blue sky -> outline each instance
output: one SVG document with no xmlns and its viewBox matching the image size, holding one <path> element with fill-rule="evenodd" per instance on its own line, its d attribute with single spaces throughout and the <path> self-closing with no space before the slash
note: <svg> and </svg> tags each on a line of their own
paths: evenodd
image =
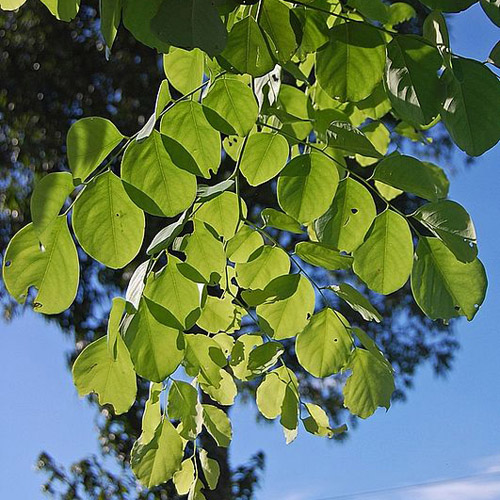
<svg viewBox="0 0 500 500">
<path fill-rule="evenodd" d="M 469 168 L 462 167 L 464 156 L 456 153 L 453 166 L 459 171 L 452 179 L 451 197 L 465 206 L 474 219 L 479 239 L 480 256 L 487 269 L 489 281 L 488 297 L 473 323 L 460 322 L 457 328 L 461 345 L 452 370 L 446 379 L 436 379 L 427 366 L 419 371 L 407 402 L 393 406 L 386 414 L 382 409 L 354 430 L 345 444 L 339 445 L 301 433 L 293 444 L 286 446 L 279 426 L 255 424 L 255 408 L 238 405 L 233 412 L 234 436 L 231 457 L 234 464 L 246 461 L 257 450 L 265 450 L 267 463 L 263 486 L 258 495 L 258 500 L 324 500 L 336 498 L 382 500 L 414 499 L 419 500 L 500 500 L 500 338 L 497 319 L 500 306 L 500 263 L 498 258 L 500 207 L 500 144 Z M 8 324 L 0 324 L 0 363 L 3 383 L 0 387 L 0 400 L 5 404 L 0 414 L 0 498 L 25 499 L 45 498 L 40 491 L 42 477 L 32 469 L 40 450 L 46 450 L 65 465 L 99 450 L 94 425 L 95 412 L 85 401 L 78 398 L 67 369 L 65 355 L 71 346 L 58 329 L 34 314 L 28 314 Z M 499 31 L 488 20 L 477 5 L 452 19 L 452 49 L 458 54 L 484 60 L 497 40 Z M 360 494 L 375 490 L 384 490 L 374 494 Z"/>
</svg>

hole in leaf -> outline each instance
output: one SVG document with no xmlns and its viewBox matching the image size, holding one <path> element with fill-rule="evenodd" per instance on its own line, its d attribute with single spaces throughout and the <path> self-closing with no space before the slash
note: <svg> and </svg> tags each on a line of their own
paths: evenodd
<svg viewBox="0 0 500 500">
<path fill-rule="evenodd" d="M 358 211 L 358 209 L 354 208 L 351 209 L 352 214 L 356 214 Z"/>
<path fill-rule="evenodd" d="M 117 218 L 118 217 L 121 215 L 118 213 L 115 214 Z"/>
<path fill-rule="evenodd" d="M 334 338 L 334 342 L 338 342 L 338 338 Z"/>
<path fill-rule="evenodd" d="M 5 267 L 9 267 L 10 266 L 12 262 L 9 260 L 5 262 Z"/>
<path fill-rule="evenodd" d="M 41 252 L 45 252 L 46 249 L 45 248 L 43 244 L 41 243 L 39 243 L 39 249 Z"/>
<path fill-rule="evenodd" d="M 33 305 L 34 309 L 37 309 L 42 307 L 42 304 L 38 302 L 34 302 Z"/>
<path fill-rule="evenodd" d="M 307 316 L 306 316 L 308 320 L 311 318 L 311 314 L 309 313 L 307 313 Z"/>
<path fill-rule="evenodd" d="M 479 304 L 475 303 L 477 304 L 474 304 L 474 308 L 477 309 L 479 308 Z"/>
<path fill-rule="evenodd" d="M 457 311 L 461 310 L 460 309 L 460 306 L 457 305 L 453 308 Z"/>
</svg>

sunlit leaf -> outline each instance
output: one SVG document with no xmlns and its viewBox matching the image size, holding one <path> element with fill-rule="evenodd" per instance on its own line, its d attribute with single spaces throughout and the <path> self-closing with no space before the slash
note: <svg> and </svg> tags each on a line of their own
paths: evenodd
<svg viewBox="0 0 500 500">
<path fill-rule="evenodd" d="M 79 262 L 76 248 L 68 228 L 66 216 L 59 216 L 44 232 L 43 246 L 39 240 L 33 224 L 28 224 L 15 234 L 7 247 L 3 260 L 3 280 L 9 293 L 21 304 L 25 302 L 28 294 L 29 287 L 33 286 L 39 290 L 33 302 L 33 310 L 46 314 L 58 314 L 70 307 L 75 298 L 79 282 Z"/>
<path fill-rule="evenodd" d="M 300 364 L 310 373 L 316 377 L 326 377 L 340 371 L 348 361 L 353 342 L 351 337 L 345 326 L 349 324 L 340 314 L 329 308 L 325 308 L 321 312 L 314 314 L 309 323 L 297 337 L 296 342 L 296 353 Z"/>
<path fill-rule="evenodd" d="M 413 244 L 411 232 L 408 223 L 402 216 L 391 210 L 386 210 L 377 216 L 366 239 L 354 253 L 353 270 L 367 285 L 371 289 L 378 293 L 386 295 L 397 291 L 408 281 L 413 265 Z"/>
<path fill-rule="evenodd" d="M 484 300 L 487 286 L 486 274 L 482 263 L 476 257 L 472 262 L 466 263 L 460 262 L 448 248 L 438 238 L 420 238 L 416 253 L 416 259 L 413 269 L 411 279 L 412 292 L 417 303 L 427 316 L 434 320 L 439 319 L 448 320 L 462 315 L 472 320 Z"/>
<path fill-rule="evenodd" d="M 94 171 L 124 138 L 124 137 L 112 122 L 106 119 L 98 117 L 89 117 L 76 121 L 70 128 L 67 135 L 67 153 L 69 165 L 76 183 L 80 183 L 86 180 L 89 175 Z"/>
<path fill-rule="evenodd" d="M 279 176 L 277 189 L 279 205 L 286 213 L 301 223 L 308 223 L 325 213 L 334 198 L 339 180 L 338 170 L 333 162 L 324 156 L 316 153 L 311 153 L 298 156 L 291 160 Z"/>
<path fill-rule="evenodd" d="M 108 267 L 115 269 L 123 268 L 127 264 L 137 255 L 143 242 L 145 223 L 144 213 L 131 201 L 124 188 L 121 181 L 116 175 L 110 171 L 96 177 L 85 189 L 74 205 L 72 220 L 76 238 L 84 250 L 92 257 Z"/>
<path fill-rule="evenodd" d="M 79 355 L 73 365 L 72 371 L 74 383 L 81 397 L 92 392 L 98 394 L 99 405 L 111 404 L 117 415 L 128 411 L 135 401 L 136 393 L 136 376 L 130 356 L 122 338 L 118 335 L 116 347 L 116 360 L 109 356 L 105 337 L 100 338 L 87 346 Z"/>
</svg>

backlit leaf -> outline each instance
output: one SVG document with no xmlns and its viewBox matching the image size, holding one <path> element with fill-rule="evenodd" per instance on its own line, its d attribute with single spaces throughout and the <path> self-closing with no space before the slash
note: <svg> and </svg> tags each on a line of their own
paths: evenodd
<svg viewBox="0 0 500 500">
<path fill-rule="evenodd" d="M 285 166 L 289 153 L 289 147 L 285 138 L 281 135 L 262 132 L 258 132 L 249 136 L 240 164 L 240 170 L 251 186 L 257 186 L 266 182 L 274 178 Z"/>
<path fill-rule="evenodd" d="M 286 213 L 301 223 L 308 223 L 325 213 L 334 198 L 339 180 L 338 170 L 333 162 L 324 156 L 316 153 L 311 153 L 298 156 L 291 160 L 279 176 L 277 189 L 279 205 Z"/>
<path fill-rule="evenodd" d="M 44 241 L 43 246 L 39 240 L 33 224 L 28 224 L 15 234 L 7 247 L 3 260 L 3 280 L 8 291 L 20 304 L 25 303 L 30 285 L 36 287 L 38 292 L 33 302 L 34 311 L 46 314 L 58 314 L 69 308 L 75 298 L 79 282 L 79 263 L 77 251 L 69 230 L 65 216 L 60 216 L 44 231 Z"/>
<path fill-rule="evenodd" d="M 135 401 L 136 393 L 136 376 L 130 356 L 122 338 L 118 335 L 116 347 L 116 360 L 109 356 L 106 343 L 106 337 L 102 337 L 88 345 L 79 355 L 73 365 L 72 371 L 74 383 L 81 397 L 92 392 L 98 394 L 99 405 L 111 404 L 118 415 L 127 412 Z"/>
<path fill-rule="evenodd" d="M 316 266 L 329 270 L 348 269 L 352 266 L 352 257 L 342 254 L 337 250 L 324 244 L 316 242 L 306 242 L 298 242 L 295 248 L 295 252 L 301 259 L 310 264 Z"/>
<path fill-rule="evenodd" d="M 176 216 L 191 205 L 195 198 L 197 186 L 195 175 L 178 167 L 176 163 L 182 160 L 182 156 L 188 155 L 177 143 L 154 130 L 149 137 L 141 142 L 133 141 L 127 148 L 124 154 L 121 169 L 122 181 L 127 192 L 134 202 L 141 208 L 152 215 L 170 217 Z"/>
<path fill-rule="evenodd" d="M 378 293 L 386 295 L 397 291 L 408 281 L 413 265 L 413 244 L 411 232 L 408 223 L 402 216 L 391 210 L 386 210 L 377 216 L 367 238 L 361 246 L 356 249 L 354 256 L 353 270 L 367 285 L 371 289 Z"/>
<path fill-rule="evenodd" d="M 314 222 L 314 229 L 320 242 L 349 253 L 356 249 L 362 242 L 376 215 L 375 203 L 369 191 L 361 184 L 350 178 L 346 178 L 339 183 L 339 188 L 331 206 L 325 214 Z"/>
<path fill-rule="evenodd" d="M 75 122 L 70 128 L 67 135 L 67 153 L 69 165 L 76 183 L 80 183 L 86 180 L 89 175 L 96 169 L 121 141 L 125 138 L 111 121 L 98 117 L 90 117 L 81 119 Z"/>
<path fill-rule="evenodd" d="M 369 351 L 362 349 L 356 349 L 351 357 L 348 366 L 352 373 L 347 380 L 344 390 L 344 405 L 354 414 L 362 418 L 367 418 L 374 413 L 379 406 L 389 409 L 391 396 L 395 388 L 393 375 L 388 366 L 381 362 Z"/>
<path fill-rule="evenodd" d="M 487 286 L 486 274 L 482 263 L 476 257 L 472 262 L 466 263 L 460 262 L 446 246 L 438 238 L 420 238 L 416 253 L 416 259 L 413 269 L 411 279 L 412 292 L 417 303 L 427 316 L 434 320 L 439 319 L 447 320 L 463 315 L 472 320 L 484 300 Z"/>
<path fill-rule="evenodd" d="M 184 344 L 182 333 L 157 321 L 149 310 L 146 302 L 142 299 L 137 313 L 133 317 L 125 332 L 124 340 L 127 346 L 136 371 L 138 375 L 154 382 L 161 382 L 175 371 L 184 357 Z"/>
<path fill-rule="evenodd" d="M 145 223 L 144 213 L 131 201 L 124 188 L 120 179 L 110 171 L 100 175 L 91 181 L 74 205 L 72 220 L 76 238 L 84 250 L 92 257 L 108 267 L 115 269 L 123 268 L 127 264 L 137 255 L 143 242 Z"/>
<path fill-rule="evenodd" d="M 339 372 L 347 362 L 352 348 L 352 339 L 346 328 L 347 322 L 341 315 L 328 307 L 313 316 L 308 324 L 296 338 L 296 353 L 300 364 L 310 373 L 316 377 L 326 377 Z"/>
</svg>

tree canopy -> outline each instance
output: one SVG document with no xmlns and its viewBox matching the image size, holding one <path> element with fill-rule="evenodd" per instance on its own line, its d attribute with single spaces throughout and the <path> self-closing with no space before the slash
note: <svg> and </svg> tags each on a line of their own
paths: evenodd
<svg viewBox="0 0 500 500">
<path fill-rule="evenodd" d="M 462 315 L 471 321 L 486 296 L 486 273 L 479 259 L 474 226 L 464 207 L 448 199 L 449 182 L 441 167 L 410 155 L 397 139 L 427 143 L 433 131 L 443 131 L 469 156 L 480 156 L 500 140 L 500 83 L 487 64 L 499 64 L 496 47 L 486 64 L 461 57 L 450 49 L 444 12 L 464 10 L 473 2 L 422 1 L 426 16 L 421 34 L 407 33 L 403 27 L 417 15 L 415 9 L 407 3 L 261 0 L 257 2 L 168 0 L 152 2 L 101 0 L 100 28 L 108 57 L 112 57 L 123 25 L 137 41 L 161 53 L 164 72 L 148 120 L 134 133 L 124 133 L 109 119 L 90 115 L 73 122 L 66 135 L 67 170 L 48 173 L 36 185 L 31 200 L 31 222 L 14 234 L 3 257 L 3 279 L 8 292 L 21 304 L 29 298 L 35 311 L 57 315 L 93 297 L 78 296 L 81 262 L 97 262 L 97 269 L 123 269 L 134 263 L 126 292 L 112 301 L 106 335 L 86 345 L 73 364 L 73 379 L 80 395 L 97 393 L 99 403 L 111 405 L 117 415 L 142 405 L 142 431 L 131 451 L 130 464 L 138 480 L 150 489 L 172 479 L 178 494 L 200 499 L 217 487 L 221 466 L 201 444 L 200 433 L 209 434 L 218 447 L 229 446 L 232 426 L 225 410 L 246 385 L 255 388 L 256 405 L 265 419 L 279 419 L 287 442 L 294 441 L 300 426 L 316 436 L 335 437 L 347 430 L 330 409 L 321 407 L 310 380 L 334 376 L 343 383 L 343 405 L 354 415 L 366 419 L 379 407 L 388 408 L 396 385 L 390 354 L 369 335 L 401 292 L 410 311 L 417 306 L 428 319 L 447 322 Z M 79 0 L 42 1 L 57 19 L 70 22 L 78 13 Z M 498 22 L 498 4 L 481 2 L 490 20 Z M 18 9 L 23 2 L 1 1 L 2 10 Z M 150 386 L 146 401 L 139 393 L 145 382 Z M 147 241 L 149 223 L 159 230 Z"/>
</svg>

